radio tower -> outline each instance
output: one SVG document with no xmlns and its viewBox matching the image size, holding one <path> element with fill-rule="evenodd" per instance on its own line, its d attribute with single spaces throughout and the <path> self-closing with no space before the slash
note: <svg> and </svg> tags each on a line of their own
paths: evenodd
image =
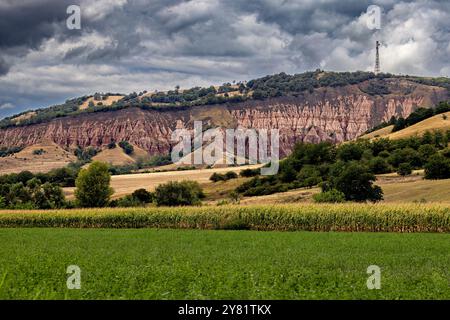
<svg viewBox="0 0 450 320">
<path fill-rule="evenodd" d="M 379 52 L 380 42 L 378 41 L 376 41 L 376 57 L 374 73 L 377 74 L 381 73 L 380 72 L 380 61 Z"/>
</svg>

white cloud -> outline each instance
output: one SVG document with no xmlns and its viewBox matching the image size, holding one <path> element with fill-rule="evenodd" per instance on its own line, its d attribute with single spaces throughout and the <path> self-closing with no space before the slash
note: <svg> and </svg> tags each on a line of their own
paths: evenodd
<svg viewBox="0 0 450 320">
<path fill-rule="evenodd" d="M 13 109 L 16 107 L 11 103 L 5 103 L 1 105 L 0 106 L 0 110 Z"/>
</svg>

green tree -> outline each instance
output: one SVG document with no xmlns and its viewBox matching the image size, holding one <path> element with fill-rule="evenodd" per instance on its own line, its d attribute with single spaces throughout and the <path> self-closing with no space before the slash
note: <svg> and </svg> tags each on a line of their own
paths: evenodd
<svg viewBox="0 0 450 320">
<path fill-rule="evenodd" d="M 347 143 L 342 145 L 338 148 L 337 153 L 338 158 L 344 161 L 360 160 L 364 152 L 364 149 L 359 145 L 355 143 Z"/>
<path fill-rule="evenodd" d="M 412 168 L 410 164 L 411 163 L 401 163 L 398 168 L 397 173 L 402 176 L 406 176 L 411 174 L 412 172 Z"/>
<path fill-rule="evenodd" d="M 110 186 L 111 177 L 108 168 L 107 164 L 95 161 L 86 169 L 82 169 L 79 173 L 75 183 L 76 187 L 75 194 L 78 204 L 82 207 L 103 207 L 107 205 L 114 190 Z"/>
<path fill-rule="evenodd" d="M 65 205 L 65 197 L 62 188 L 56 185 L 47 182 L 38 188 L 34 190 L 33 197 L 33 201 L 35 206 L 40 209 L 51 209 L 60 208 Z"/>
<path fill-rule="evenodd" d="M 134 191 L 131 196 L 136 199 L 143 203 L 149 203 L 153 201 L 153 194 L 145 189 L 141 188 Z"/>
<path fill-rule="evenodd" d="M 376 179 L 375 175 L 366 167 L 355 162 L 352 162 L 343 166 L 340 163 L 336 169 L 332 170 L 337 173 L 335 176 L 331 176 L 328 186 L 344 193 L 346 200 L 353 201 L 370 201 L 375 202 L 383 199 L 383 193 L 380 187 L 372 184 Z"/>
<path fill-rule="evenodd" d="M 432 156 L 431 156 L 429 160 L 425 165 L 425 178 L 428 179 L 446 179 L 450 178 L 450 160 L 445 157 L 441 154 L 437 154 Z"/>
<path fill-rule="evenodd" d="M 429 158 L 433 155 L 437 153 L 437 150 L 435 146 L 430 144 L 424 144 L 419 147 L 418 151 L 422 160 L 424 163 L 428 161 Z"/>
<path fill-rule="evenodd" d="M 391 172 L 392 169 L 385 159 L 380 156 L 372 158 L 369 163 L 369 167 L 372 173 L 377 174 L 382 174 Z"/>
<path fill-rule="evenodd" d="M 198 183 L 194 181 L 180 181 L 182 182 L 173 181 L 167 182 L 169 183 L 159 185 L 155 190 L 155 201 L 158 206 L 178 206 L 193 205 L 197 205 L 201 204 L 201 199 L 205 197 L 202 189 Z"/>
</svg>

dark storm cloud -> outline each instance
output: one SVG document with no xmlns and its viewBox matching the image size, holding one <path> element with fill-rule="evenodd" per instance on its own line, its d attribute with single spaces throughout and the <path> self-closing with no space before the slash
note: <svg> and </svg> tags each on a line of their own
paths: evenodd
<svg viewBox="0 0 450 320">
<path fill-rule="evenodd" d="M 446 0 L 411 0 L 405 1 L 385 0 L 193 0 L 21 0 L 0 0 L 0 105 L 18 106 L 17 110 L 3 107 L 0 114 L 13 113 L 22 108 L 40 106 L 97 91 L 125 92 L 173 88 L 176 84 L 184 87 L 215 84 L 236 80 L 244 80 L 283 71 L 293 73 L 319 68 L 342 71 L 369 70 L 373 68 L 374 52 L 373 45 L 376 39 L 382 40 L 382 69 L 391 72 L 430 75 L 448 75 L 450 71 L 450 2 Z M 364 20 L 367 7 L 372 4 L 380 5 L 383 10 L 383 29 L 378 31 L 368 29 Z M 78 31 L 65 28 L 68 4 L 80 4 L 82 12 L 82 29 Z"/>
<path fill-rule="evenodd" d="M 65 20 L 67 16 L 66 11 L 67 6 L 75 1 L 71 0 L 41 0 L 31 1 L 1 0 L 5 2 L 0 3 L 0 48 L 13 47 L 25 47 L 28 49 L 34 49 L 38 47 L 43 40 L 53 36 L 56 30 L 55 25 Z"/>
<path fill-rule="evenodd" d="M 2 57 L 0 55 L 0 76 L 5 74 L 9 72 L 10 67 Z"/>
</svg>

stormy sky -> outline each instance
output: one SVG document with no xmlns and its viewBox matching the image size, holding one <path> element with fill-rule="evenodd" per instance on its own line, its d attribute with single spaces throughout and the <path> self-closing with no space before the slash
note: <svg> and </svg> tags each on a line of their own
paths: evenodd
<svg viewBox="0 0 450 320">
<path fill-rule="evenodd" d="M 134 91 L 170 89 L 177 85 L 183 87 L 202 86 L 249 79 L 280 72 L 298 73 L 319 68 L 337 71 L 373 70 L 375 39 L 382 41 L 381 56 L 382 71 L 403 74 L 433 76 L 450 76 L 450 0 L 405 1 L 376 0 L 189 0 L 0 0 L 0 118 L 26 110 L 63 102 L 69 98 L 100 92 L 129 93 Z M 366 12 L 369 5 L 377 5 L 383 10 L 381 30 L 368 29 Z M 76 4 L 81 7 L 81 30 L 69 30 L 66 25 L 68 6 Z"/>
</svg>

